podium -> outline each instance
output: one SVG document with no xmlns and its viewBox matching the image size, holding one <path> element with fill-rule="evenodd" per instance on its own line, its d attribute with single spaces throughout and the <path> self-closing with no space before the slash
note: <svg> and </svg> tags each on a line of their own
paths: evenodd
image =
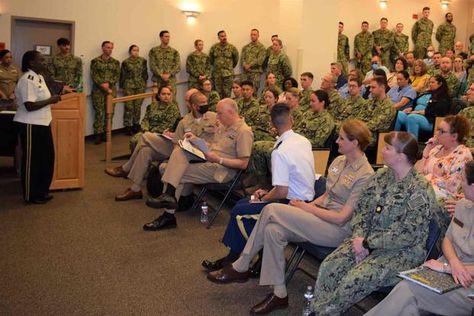
<svg viewBox="0 0 474 316">
<path fill-rule="evenodd" d="M 62 100 L 58 103 L 51 106 L 52 114 L 52 119 L 51 126 L 55 151 L 55 161 L 53 179 L 50 188 L 51 190 L 81 188 L 84 186 L 84 174 L 85 170 L 84 161 L 85 149 L 84 128 L 85 106 L 85 93 L 71 93 L 62 96 Z"/>
</svg>

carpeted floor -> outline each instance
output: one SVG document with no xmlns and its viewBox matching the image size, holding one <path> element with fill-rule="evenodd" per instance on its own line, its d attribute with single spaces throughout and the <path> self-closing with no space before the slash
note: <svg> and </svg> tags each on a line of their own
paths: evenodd
<svg viewBox="0 0 474 316">
<path fill-rule="evenodd" d="M 21 198 L 20 183 L 14 172 L 11 158 L 0 158 L 0 315 L 247 315 L 251 306 L 263 299 L 271 289 L 257 285 L 259 280 L 253 279 L 243 284 L 217 285 L 207 281 L 200 263 L 205 258 L 215 259 L 225 254 L 226 250 L 220 241 L 230 214 L 224 210 L 209 231 L 199 221 L 199 213 L 190 211 L 177 214 L 178 229 L 159 232 L 143 232 L 142 225 L 158 216 L 162 212 L 146 207 L 143 200 L 115 202 L 113 197 L 124 190 L 129 184 L 127 180 L 110 177 L 104 174 L 103 147 L 86 143 L 86 181 L 84 189 L 54 192 L 54 199 L 46 205 L 25 205 Z M 313 285 L 315 281 L 298 271 L 289 285 L 290 307 L 273 315 L 297 315 L 301 313 L 304 291 L 307 285 Z M 126 136 L 118 135 L 114 137 L 114 155 L 126 153 L 128 144 Z M 305 260 L 303 265 L 314 274 L 317 270 L 317 264 L 311 260 Z M 360 311 L 353 308 L 347 315 L 361 315 Z"/>
</svg>

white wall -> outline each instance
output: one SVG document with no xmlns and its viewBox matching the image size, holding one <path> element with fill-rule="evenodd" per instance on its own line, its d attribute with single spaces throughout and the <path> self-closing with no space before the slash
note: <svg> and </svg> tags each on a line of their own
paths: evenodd
<svg viewBox="0 0 474 316">
<path fill-rule="evenodd" d="M 11 32 L 11 16 L 17 16 L 76 21 L 75 54 L 83 57 L 85 67 L 84 76 L 86 94 L 90 92 L 89 68 L 91 59 L 100 54 L 100 44 L 104 39 L 115 42 L 114 57 L 120 60 L 126 59 L 128 46 L 135 43 L 141 47 L 141 55 L 147 56 L 149 49 L 159 44 L 158 33 L 164 28 L 171 32 L 171 43 L 181 54 L 182 71 L 178 76 L 179 81 L 187 80 L 184 68 L 185 58 L 193 49 L 193 42 L 197 37 L 205 40 L 205 51 L 217 40 L 217 30 L 226 29 L 229 41 L 239 49 L 249 41 L 249 30 L 254 27 L 260 30 L 262 44 L 266 46 L 270 45 L 269 37 L 276 32 L 283 40 L 285 50 L 290 58 L 296 79 L 302 71 L 312 71 L 315 76 L 314 88 L 319 87 L 319 78 L 329 70 L 329 63 L 335 60 L 338 21 L 344 21 L 347 35 L 350 39 L 352 51 L 353 38 L 360 30 L 361 20 L 368 20 L 371 30 L 377 29 L 380 18 L 385 15 L 389 20 L 389 27 L 394 27 L 397 22 L 403 22 L 405 26 L 405 33 L 409 34 L 413 24 L 412 13 L 419 13 L 424 5 L 431 6 L 431 18 L 435 24 L 435 29 L 444 19 L 444 15 L 447 11 L 441 9 L 439 0 L 389 0 L 387 9 L 381 9 L 378 0 L 200 0 L 136 0 L 132 1 L 116 0 L 0 0 L 0 38 L 9 48 Z M 473 0 L 452 0 L 448 10 L 454 14 L 454 22 L 458 29 L 457 39 L 467 42 L 470 33 L 474 31 L 472 19 Z M 181 10 L 187 8 L 196 9 L 202 12 L 194 25 L 188 24 Z M 88 98 L 86 129 L 86 135 L 92 134 L 93 111 Z M 117 105 L 113 128 L 120 128 L 122 124 L 122 105 Z M 178 101 L 185 88 L 184 84 L 178 87 Z"/>
</svg>

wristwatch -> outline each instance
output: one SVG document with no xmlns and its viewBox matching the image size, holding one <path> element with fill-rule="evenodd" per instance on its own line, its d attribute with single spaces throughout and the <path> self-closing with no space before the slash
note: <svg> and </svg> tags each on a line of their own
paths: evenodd
<svg viewBox="0 0 474 316">
<path fill-rule="evenodd" d="M 443 270 L 442 272 L 444 273 L 448 273 L 449 265 L 447 262 L 444 262 L 443 265 Z"/>
</svg>

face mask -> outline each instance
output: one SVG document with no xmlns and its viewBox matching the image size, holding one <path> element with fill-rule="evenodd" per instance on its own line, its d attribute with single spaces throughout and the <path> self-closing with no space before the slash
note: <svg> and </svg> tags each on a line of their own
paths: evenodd
<svg viewBox="0 0 474 316">
<path fill-rule="evenodd" d="M 377 70 L 379 68 L 379 64 L 375 63 L 371 65 L 372 69 L 373 70 Z"/>
<path fill-rule="evenodd" d="M 209 109 L 209 105 L 207 104 L 203 105 L 202 105 L 198 108 L 198 112 L 201 114 L 205 114 Z"/>
<path fill-rule="evenodd" d="M 428 53 L 427 51 L 427 56 L 430 58 L 432 58 L 434 54 L 434 52 L 429 51 Z"/>
</svg>

